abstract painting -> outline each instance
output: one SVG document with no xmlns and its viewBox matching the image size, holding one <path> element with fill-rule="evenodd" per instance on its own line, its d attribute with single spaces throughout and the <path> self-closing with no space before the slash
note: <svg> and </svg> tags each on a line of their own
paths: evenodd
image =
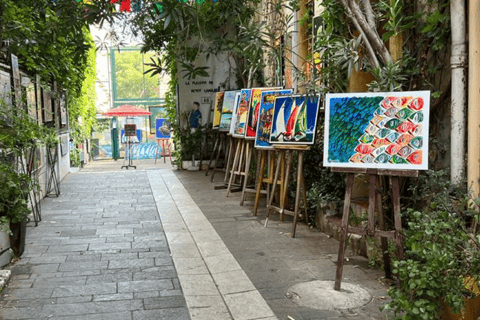
<svg viewBox="0 0 480 320">
<path fill-rule="evenodd" d="M 232 116 L 230 128 L 229 133 L 231 135 L 233 135 L 236 123 L 236 117 L 233 117 L 234 114 L 235 116 L 238 109 L 240 101 L 241 94 L 240 91 L 237 91 L 235 97 L 234 107 L 232 112 Z"/>
<path fill-rule="evenodd" d="M 275 87 L 271 88 L 256 88 L 252 89 L 250 106 L 247 117 L 246 139 L 255 139 L 256 135 L 257 124 L 258 118 L 259 108 L 260 110 L 261 95 L 262 91 L 269 90 L 280 90 L 280 87 Z"/>
<path fill-rule="evenodd" d="M 277 96 L 283 96 L 292 94 L 292 89 L 285 89 L 283 90 L 273 90 L 263 91 L 261 94 L 260 107 L 258 113 L 257 130 L 256 128 L 255 148 L 271 148 L 271 144 L 269 142 L 272 124 L 274 103 Z"/>
<path fill-rule="evenodd" d="M 272 127 L 270 137 L 270 143 L 305 145 L 313 144 L 315 138 L 317 117 L 319 108 L 320 95 L 304 96 L 297 96 L 290 96 L 276 97 L 274 107 Z"/>
<path fill-rule="evenodd" d="M 218 128 L 220 124 L 220 121 L 222 112 L 223 100 L 224 96 L 224 92 L 217 92 L 215 97 L 214 114 L 213 124 L 213 128 Z"/>
<path fill-rule="evenodd" d="M 224 94 L 223 104 L 222 107 L 222 111 L 219 128 L 220 131 L 224 131 L 229 132 L 232 119 L 232 114 L 234 109 L 235 103 L 236 91 L 226 91 Z"/>
<path fill-rule="evenodd" d="M 331 94 L 326 94 L 324 159 L 324 166 L 341 167 L 410 170 L 428 170 L 428 145 L 430 94 L 429 90 L 409 92 Z"/>
<path fill-rule="evenodd" d="M 240 94 L 240 98 L 236 112 L 235 123 L 233 135 L 235 137 L 245 137 L 245 132 L 248 113 L 248 109 L 250 105 L 250 101 L 252 89 L 242 89 Z"/>
</svg>

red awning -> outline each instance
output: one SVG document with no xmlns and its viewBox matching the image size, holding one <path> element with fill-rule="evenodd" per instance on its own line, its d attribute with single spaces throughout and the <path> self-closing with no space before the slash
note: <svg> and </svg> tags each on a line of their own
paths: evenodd
<svg viewBox="0 0 480 320">
<path fill-rule="evenodd" d="M 134 106 L 128 105 L 124 105 L 110 110 L 104 113 L 103 114 L 103 115 L 110 116 L 117 116 L 115 117 L 124 116 L 144 116 L 151 115 L 152 113 L 146 110 L 138 108 Z"/>
</svg>

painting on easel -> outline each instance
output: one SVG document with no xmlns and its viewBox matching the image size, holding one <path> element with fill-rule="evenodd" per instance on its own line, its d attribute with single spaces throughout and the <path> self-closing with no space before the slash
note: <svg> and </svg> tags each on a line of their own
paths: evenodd
<svg viewBox="0 0 480 320">
<path fill-rule="evenodd" d="M 245 132 L 248 113 L 248 109 L 250 105 L 250 101 L 252 89 L 242 89 L 240 95 L 240 99 L 236 113 L 235 125 L 233 135 L 235 137 L 245 137 Z"/>
<path fill-rule="evenodd" d="M 237 91 L 235 97 L 234 107 L 232 113 L 234 115 L 236 115 L 239 105 L 241 96 L 241 92 L 239 91 Z M 236 120 L 237 120 L 236 116 L 232 116 L 230 127 L 229 134 L 232 135 L 234 134 L 234 130 L 236 125 Z"/>
<path fill-rule="evenodd" d="M 224 94 L 223 102 L 222 107 L 222 112 L 219 126 L 219 130 L 222 131 L 229 131 L 232 119 L 232 115 L 235 105 L 235 103 L 236 91 L 226 91 Z"/>
<path fill-rule="evenodd" d="M 261 95 L 260 106 L 258 114 L 257 128 L 256 132 L 255 143 L 255 148 L 270 148 L 271 146 L 269 140 L 271 131 L 273 115 L 273 110 L 275 99 L 278 96 L 292 95 L 292 89 L 285 89 L 283 90 L 275 90 L 263 91 Z"/>
<path fill-rule="evenodd" d="M 256 135 L 257 124 L 259 111 L 261 102 L 261 93 L 266 90 L 280 90 L 280 87 L 274 87 L 272 88 L 256 88 L 252 89 L 251 97 L 251 101 L 247 117 L 246 129 L 246 133 L 245 137 L 248 139 L 255 139 Z"/>
<path fill-rule="evenodd" d="M 214 129 L 219 127 L 220 126 L 220 122 L 222 111 L 224 95 L 224 92 L 217 92 L 215 98 L 214 112 L 213 127 Z"/>
<path fill-rule="evenodd" d="M 428 170 L 428 147 L 430 91 L 416 91 L 409 92 L 330 94 L 326 94 L 324 161 L 324 166 L 359 168 L 367 168 L 399 170 Z"/>
<path fill-rule="evenodd" d="M 269 141 L 273 144 L 285 144 L 306 145 L 313 144 L 315 138 L 317 117 L 319 108 L 320 95 L 304 96 L 290 96 L 276 97 L 274 107 L 272 127 Z"/>
</svg>

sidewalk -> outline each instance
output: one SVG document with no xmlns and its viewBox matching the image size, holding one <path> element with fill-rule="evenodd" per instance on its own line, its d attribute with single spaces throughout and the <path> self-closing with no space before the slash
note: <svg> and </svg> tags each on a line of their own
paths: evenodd
<svg viewBox="0 0 480 320">
<path fill-rule="evenodd" d="M 120 171 L 118 163 L 113 162 L 109 172 L 96 172 L 90 165 L 79 173 L 70 174 L 62 181 L 60 198 L 46 198 L 42 204 L 42 221 L 38 227 L 29 227 L 27 231 L 27 248 L 21 259 L 11 267 L 13 276 L 0 299 L 0 319 L 41 319 L 84 320 L 113 319 L 117 320 L 160 319 L 203 319 L 207 320 L 238 319 L 290 319 L 300 320 L 353 318 L 358 319 L 384 319 L 377 309 L 386 295 L 386 287 L 378 281 L 383 273 L 366 268 L 365 258 L 350 256 L 344 268 L 344 281 L 360 284 L 374 297 L 365 307 L 342 310 L 319 310 L 297 305 L 297 299 L 287 292 L 292 285 L 312 280 L 334 280 L 337 242 L 300 224 L 295 239 L 289 238 L 290 222 L 271 221 L 267 229 L 263 228 L 261 218 L 252 217 L 249 207 L 239 207 L 238 193 L 226 198 L 224 190 L 215 190 L 203 172 L 174 172 L 161 165 L 144 165 L 144 170 Z M 104 170 L 108 165 L 104 163 L 100 167 Z"/>
</svg>

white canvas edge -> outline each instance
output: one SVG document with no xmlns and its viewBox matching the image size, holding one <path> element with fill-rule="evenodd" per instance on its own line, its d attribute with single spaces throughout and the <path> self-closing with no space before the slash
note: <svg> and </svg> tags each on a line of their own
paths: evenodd
<svg viewBox="0 0 480 320">
<path fill-rule="evenodd" d="M 312 142 L 306 142 L 302 143 L 296 142 L 272 142 L 271 139 L 271 135 L 270 133 L 269 143 L 273 144 L 274 145 L 313 145 L 315 142 L 317 125 L 318 117 L 320 110 L 320 101 L 321 97 L 320 93 L 315 95 L 318 97 L 317 106 L 317 112 L 315 120 L 314 129 L 315 127 L 315 132 L 313 136 Z M 295 95 L 285 96 L 275 97 L 274 108 L 274 115 L 275 113 L 275 107 L 277 98 L 281 98 L 290 97 L 294 98 L 299 97 L 305 97 L 305 95 L 297 94 L 293 94 Z M 309 95 L 311 96 L 306 96 L 307 98 L 312 96 L 314 95 Z"/>
<path fill-rule="evenodd" d="M 273 149 L 273 146 L 258 146 L 257 143 L 257 139 L 255 135 L 255 140 L 254 147 L 260 149 L 269 150 Z M 276 90 L 264 90 L 267 91 L 276 91 L 291 90 L 291 93 L 283 96 L 286 96 L 291 95 L 293 93 L 293 89 L 280 89 Z M 258 133 L 258 127 L 260 122 L 258 121 L 257 123 L 256 134 Z M 261 104 L 260 107 L 261 109 Z M 263 92 L 262 93 L 263 95 Z M 260 117 L 260 114 L 259 115 Z"/>
<path fill-rule="evenodd" d="M 403 92 L 379 92 L 357 93 L 327 93 L 325 96 L 325 116 L 324 139 L 323 164 L 324 167 L 338 167 L 351 168 L 374 169 L 405 170 L 428 170 L 429 130 L 430 96 L 430 91 L 405 91 Z M 428 108 L 424 110 L 424 122 L 428 125 L 423 127 L 425 140 L 421 150 L 426 161 L 419 166 L 402 164 L 395 165 L 389 164 L 374 164 L 342 163 L 328 162 L 328 153 L 329 139 L 328 135 L 329 131 L 330 101 L 331 98 L 359 97 L 398 96 L 406 96 L 409 95 L 415 95 L 423 98 L 426 106 L 428 101 Z"/>
</svg>

